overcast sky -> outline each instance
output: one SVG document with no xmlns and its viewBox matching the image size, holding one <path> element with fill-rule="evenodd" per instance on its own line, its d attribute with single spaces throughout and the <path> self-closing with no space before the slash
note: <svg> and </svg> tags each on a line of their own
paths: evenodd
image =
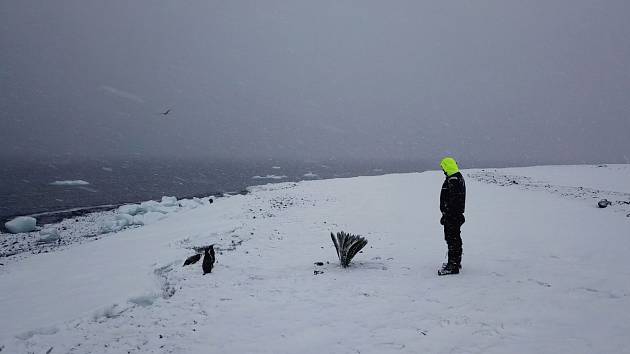
<svg viewBox="0 0 630 354">
<path fill-rule="evenodd" d="M 472 164 L 501 160 L 515 164 L 601 162 L 630 162 L 630 0 L 428 1 L 331 1 L 95 0 L 1 0 L 0 9 L 0 156 L 147 156 L 220 158 L 381 159 L 438 159 L 449 153 Z M 171 109 L 166 117 L 158 113 Z"/>
</svg>

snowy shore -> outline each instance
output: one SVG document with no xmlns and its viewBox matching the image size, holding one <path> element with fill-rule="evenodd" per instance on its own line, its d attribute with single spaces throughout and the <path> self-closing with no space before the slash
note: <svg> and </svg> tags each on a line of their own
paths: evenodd
<svg viewBox="0 0 630 354">
<path fill-rule="evenodd" d="M 0 257 L 0 348 L 8 353 L 46 352 L 53 347 L 52 353 L 317 353 L 326 352 L 349 353 L 630 353 L 628 313 L 630 309 L 630 165 L 603 165 L 599 166 L 554 166 L 464 171 L 468 189 L 466 221 L 462 229 L 464 245 L 463 273 L 439 279 L 435 271 L 444 259 L 446 249 L 439 220 L 438 199 L 443 175 L 436 171 L 406 174 L 272 184 L 250 188 L 250 194 L 216 199 L 214 203 L 193 201 L 176 204 L 168 198 L 154 208 L 173 208 L 142 225 L 132 223 L 90 242 L 76 242 L 41 253 Z M 340 268 L 329 234 L 341 230 L 364 235 L 370 242 L 347 269 Z M 217 263 L 213 273 L 203 276 L 199 266 L 182 267 L 183 260 L 194 253 L 193 248 L 217 243 Z M 612 204 L 604 209 L 597 208 L 597 201 L 606 197 Z M 116 220 L 118 210 L 104 216 Z M 73 229 L 70 220 L 63 227 Z"/>
</svg>

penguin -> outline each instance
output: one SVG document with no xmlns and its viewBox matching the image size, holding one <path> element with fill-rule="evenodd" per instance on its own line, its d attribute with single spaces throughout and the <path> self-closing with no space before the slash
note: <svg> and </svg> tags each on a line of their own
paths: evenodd
<svg viewBox="0 0 630 354">
<path fill-rule="evenodd" d="M 201 258 L 201 254 L 195 254 L 195 255 L 188 257 L 185 261 L 183 265 L 184 266 L 194 264 L 200 260 Z"/>
<path fill-rule="evenodd" d="M 213 246 L 215 245 L 211 245 L 204 249 L 204 256 L 202 264 L 203 274 L 211 273 L 215 260 L 215 252 Z"/>
</svg>

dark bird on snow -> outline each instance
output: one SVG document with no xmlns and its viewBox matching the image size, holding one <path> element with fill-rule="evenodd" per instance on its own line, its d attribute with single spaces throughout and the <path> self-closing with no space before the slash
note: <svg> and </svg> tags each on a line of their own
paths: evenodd
<svg viewBox="0 0 630 354">
<path fill-rule="evenodd" d="M 213 246 L 215 245 L 210 245 L 209 247 L 205 248 L 204 252 L 204 256 L 202 264 L 203 274 L 211 273 L 215 260 L 215 252 Z"/>
<path fill-rule="evenodd" d="M 201 258 L 201 254 L 195 254 L 195 255 L 188 257 L 185 261 L 183 265 L 184 266 L 194 264 L 200 260 Z"/>
<path fill-rule="evenodd" d="M 168 115 L 171 111 L 170 107 L 169 109 L 168 109 L 165 111 L 159 114 L 166 116 L 167 115 Z"/>
</svg>

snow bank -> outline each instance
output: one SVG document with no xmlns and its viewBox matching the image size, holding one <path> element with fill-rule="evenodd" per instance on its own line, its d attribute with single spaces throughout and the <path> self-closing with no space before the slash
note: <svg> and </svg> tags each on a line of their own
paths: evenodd
<svg viewBox="0 0 630 354">
<path fill-rule="evenodd" d="M 211 198 L 196 198 L 179 200 L 175 197 L 171 196 L 163 196 L 160 202 L 152 200 L 143 202 L 139 204 L 129 204 L 121 206 L 117 209 L 117 214 L 107 221 L 103 222 L 101 229 L 102 233 L 117 232 L 134 225 L 146 225 L 154 223 L 165 218 L 169 214 L 183 210 L 191 210 L 201 206 L 211 204 Z"/>
<path fill-rule="evenodd" d="M 630 165 L 626 164 L 609 164 L 607 165 L 585 165 L 553 166 L 514 168 L 500 169 L 501 173 L 508 174 L 513 174 L 526 176 L 535 181 L 560 186 L 566 186 L 588 188 L 626 193 L 630 193 Z"/>
<path fill-rule="evenodd" d="M 82 180 L 62 180 L 58 181 L 55 181 L 50 183 L 50 185 L 63 186 L 76 186 L 89 185 L 90 183 L 86 181 Z"/>
<path fill-rule="evenodd" d="M 36 222 L 37 220 L 33 217 L 25 216 L 21 216 L 13 219 L 5 223 L 5 227 L 9 232 L 14 233 L 19 233 L 30 232 L 36 230 Z"/>
</svg>

